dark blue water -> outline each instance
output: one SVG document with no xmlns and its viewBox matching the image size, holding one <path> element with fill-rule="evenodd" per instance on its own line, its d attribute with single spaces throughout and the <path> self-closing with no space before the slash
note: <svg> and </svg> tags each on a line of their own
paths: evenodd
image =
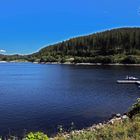
<svg viewBox="0 0 140 140">
<path fill-rule="evenodd" d="M 136 98 L 140 97 L 140 89 L 135 85 L 122 85 L 116 84 L 116 80 L 124 78 L 127 75 L 132 75 L 140 78 L 140 67 L 112 66 L 85 66 L 63 65 L 46 65 L 26 63 L 6 63 L 4 64 L 0 64 L 0 135 L 4 135 L 9 133 L 14 134 L 22 134 L 25 132 L 42 130 L 49 134 L 55 133 L 58 125 L 63 125 L 64 129 L 70 127 L 71 122 L 75 122 L 74 123 L 77 129 L 84 127 L 90 126 L 91 124 L 99 122 L 110 118 L 112 114 L 117 113 L 123 113 L 127 111 L 128 107 L 132 105 L 135 102 Z"/>
</svg>

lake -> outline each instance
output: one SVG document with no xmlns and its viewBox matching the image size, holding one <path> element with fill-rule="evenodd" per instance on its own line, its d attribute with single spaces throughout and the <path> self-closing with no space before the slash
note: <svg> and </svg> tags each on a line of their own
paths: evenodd
<svg viewBox="0 0 140 140">
<path fill-rule="evenodd" d="M 133 104 L 138 97 L 140 97 L 140 89 L 135 85 L 126 85 L 117 84 L 116 81 L 123 78 L 127 75 L 135 76 L 140 78 L 140 67 L 122 66 L 86 66 L 64 65 L 47 65 L 43 64 L 21 63 L 1 63 L 0 66 L 0 135 L 14 134 L 15 135 L 22 135 L 27 132 L 32 131 L 36 131 L 40 130 L 45 132 L 50 135 L 50 134 L 54 134 L 57 130 L 58 125 L 62 125 L 66 129 L 70 127 L 73 121 L 75 128 L 79 129 L 85 127 L 87 127 L 95 123 L 101 122 L 110 118 L 112 114 L 117 113 L 123 113 L 127 111 L 129 107 Z"/>
</svg>

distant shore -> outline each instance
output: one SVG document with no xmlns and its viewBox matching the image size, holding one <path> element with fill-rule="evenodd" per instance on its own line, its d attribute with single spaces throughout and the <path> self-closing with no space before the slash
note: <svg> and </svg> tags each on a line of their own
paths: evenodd
<svg viewBox="0 0 140 140">
<path fill-rule="evenodd" d="M 114 63 L 107 64 L 99 63 L 73 63 L 67 62 L 65 63 L 53 62 L 41 63 L 35 62 L 33 63 L 42 64 L 56 64 L 69 65 L 81 65 L 94 66 L 140 66 L 140 64 L 128 64 Z"/>
<path fill-rule="evenodd" d="M 100 67 L 100 65 L 113 66 L 140 66 L 140 64 L 125 64 L 115 63 L 109 64 L 95 63 L 78 63 L 75 65 L 99 65 Z"/>
<path fill-rule="evenodd" d="M 115 63 L 104 64 L 102 63 L 75 63 L 67 62 L 63 63 L 57 62 L 36 62 L 22 61 L 0 61 L 0 63 L 27 63 L 42 64 L 50 64 L 54 65 L 55 64 L 70 65 L 80 65 L 95 66 L 140 66 L 140 64 L 129 64 Z"/>
<path fill-rule="evenodd" d="M 0 63 L 28 63 L 30 61 L 0 61 Z"/>
</svg>

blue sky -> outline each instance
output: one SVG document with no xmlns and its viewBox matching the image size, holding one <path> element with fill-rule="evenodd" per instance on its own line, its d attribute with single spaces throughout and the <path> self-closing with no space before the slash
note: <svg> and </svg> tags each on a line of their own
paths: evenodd
<svg viewBox="0 0 140 140">
<path fill-rule="evenodd" d="M 4 49 L 6 52 L 6 54 L 17 54 L 15 53 L 23 54 L 28 54 L 37 51 L 44 46 L 49 44 L 53 44 L 60 41 L 73 37 L 80 35 L 83 35 L 112 28 L 128 26 L 140 26 L 140 0 L 79 0 L 1 0 L 0 3 L 0 52 L 4 53 Z"/>
</svg>

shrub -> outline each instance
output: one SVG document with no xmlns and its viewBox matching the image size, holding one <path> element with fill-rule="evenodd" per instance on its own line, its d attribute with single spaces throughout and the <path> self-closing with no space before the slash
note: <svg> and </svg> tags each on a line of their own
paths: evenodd
<svg viewBox="0 0 140 140">
<path fill-rule="evenodd" d="M 66 60 L 63 56 L 60 61 L 60 63 L 65 63 L 66 61 Z"/>
<path fill-rule="evenodd" d="M 140 113 L 140 98 L 138 98 L 136 103 L 134 104 L 133 104 L 128 113 L 129 117 L 131 118 L 136 115 Z"/>
<path fill-rule="evenodd" d="M 113 63 L 114 61 L 112 57 L 110 56 L 98 56 L 96 57 L 95 58 L 95 63 L 99 63 L 106 64 Z"/>
<path fill-rule="evenodd" d="M 134 57 L 130 56 L 126 56 L 126 57 L 122 59 L 121 63 L 126 64 L 136 64 L 137 63 L 137 59 Z"/>
<path fill-rule="evenodd" d="M 26 137 L 25 140 L 49 140 L 47 135 L 43 134 L 45 133 L 40 132 L 32 133 L 33 132 L 29 133 Z"/>
</svg>

